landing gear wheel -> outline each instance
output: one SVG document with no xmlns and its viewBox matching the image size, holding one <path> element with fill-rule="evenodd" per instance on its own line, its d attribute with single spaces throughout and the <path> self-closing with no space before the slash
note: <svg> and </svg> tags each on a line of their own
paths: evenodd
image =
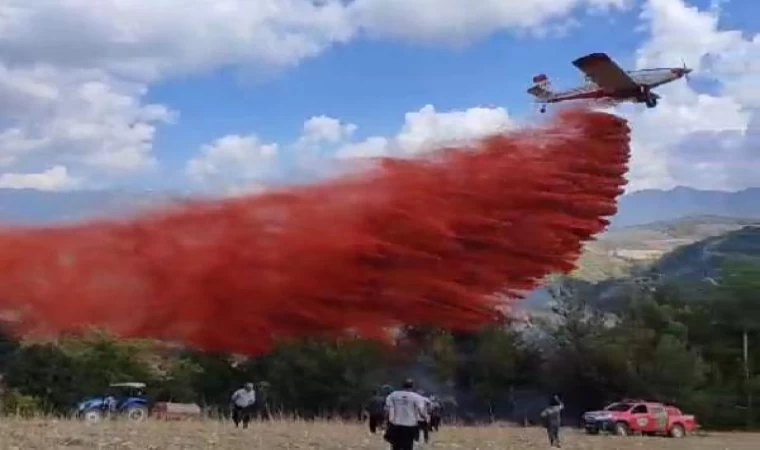
<svg viewBox="0 0 760 450">
<path fill-rule="evenodd" d="M 539 111 L 543 114 L 546 113 L 546 106 L 541 106 Z"/>
<path fill-rule="evenodd" d="M 657 98 L 653 96 L 648 96 L 645 102 L 647 107 L 649 108 L 653 108 L 657 106 Z"/>
</svg>

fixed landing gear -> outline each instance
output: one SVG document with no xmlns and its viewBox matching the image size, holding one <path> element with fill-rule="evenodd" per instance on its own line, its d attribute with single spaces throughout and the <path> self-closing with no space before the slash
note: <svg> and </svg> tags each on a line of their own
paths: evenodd
<svg viewBox="0 0 760 450">
<path fill-rule="evenodd" d="M 543 114 L 546 113 L 546 106 L 544 105 L 542 105 L 539 110 L 539 112 Z"/>
<path fill-rule="evenodd" d="M 641 93 L 642 102 L 645 103 L 648 108 L 656 108 L 658 101 L 658 96 L 650 91 L 650 90 L 646 88 L 642 88 Z"/>
</svg>

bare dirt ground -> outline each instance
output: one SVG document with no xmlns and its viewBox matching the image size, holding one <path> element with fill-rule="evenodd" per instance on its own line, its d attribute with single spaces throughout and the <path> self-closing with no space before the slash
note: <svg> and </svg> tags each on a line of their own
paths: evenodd
<svg viewBox="0 0 760 450">
<path fill-rule="evenodd" d="M 135 449 L 146 450 L 255 449 L 267 450 L 288 449 L 310 449 L 343 450 L 349 449 L 388 450 L 380 435 L 371 436 L 363 425 L 324 422 L 310 423 L 280 421 L 253 424 L 248 430 L 236 430 L 230 423 L 215 421 L 193 422 L 149 422 L 134 424 L 116 422 L 90 425 L 72 421 L 0 419 L 0 450 L 100 449 L 117 450 Z M 705 436 L 691 436 L 684 439 L 598 436 L 587 436 L 577 431 L 568 429 L 563 432 L 563 448 L 578 450 L 645 450 L 654 449 L 677 450 L 747 450 L 760 448 L 760 434 L 726 433 L 709 433 Z M 509 426 L 491 426 L 475 428 L 444 427 L 439 433 L 432 435 L 431 443 L 416 447 L 421 449 L 508 450 L 549 449 L 544 431 L 538 428 L 520 428 Z"/>
</svg>

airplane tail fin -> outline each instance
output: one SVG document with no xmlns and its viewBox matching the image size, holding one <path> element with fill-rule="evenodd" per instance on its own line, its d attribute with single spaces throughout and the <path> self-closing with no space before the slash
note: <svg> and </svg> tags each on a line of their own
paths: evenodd
<svg viewBox="0 0 760 450">
<path fill-rule="evenodd" d="M 548 78 L 545 74 L 540 74 L 533 77 L 533 86 L 526 91 L 535 97 L 540 100 L 546 100 L 550 98 L 552 94 L 551 84 Z"/>
</svg>

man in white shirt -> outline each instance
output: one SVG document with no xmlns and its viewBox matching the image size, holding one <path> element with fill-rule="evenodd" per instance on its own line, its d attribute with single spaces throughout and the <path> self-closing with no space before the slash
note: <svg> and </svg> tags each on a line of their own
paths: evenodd
<svg viewBox="0 0 760 450">
<path fill-rule="evenodd" d="M 395 391 L 388 395 L 385 405 L 388 417 L 388 426 L 386 431 L 385 438 L 391 445 L 391 450 L 413 450 L 414 446 L 414 441 L 418 434 L 418 423 L 420 419 L 426 417 L 424 398 L 413 391 L 414 384 L 412 380 L 407 380 L 403 385 L 401 390 Z"/>
<path fill-rule="evenodd" d="M 253 406 L 255 405 L 256 399 L 256 395 L 253 383 L 246 383 L 243 388 L 238 389 L 232 394 L 231 398 L 233 409 L 233 421 L 236 427 L 236 429 L 242 421 L 243 428 L 247 428 L 251 418 Z"/>
</svg>

